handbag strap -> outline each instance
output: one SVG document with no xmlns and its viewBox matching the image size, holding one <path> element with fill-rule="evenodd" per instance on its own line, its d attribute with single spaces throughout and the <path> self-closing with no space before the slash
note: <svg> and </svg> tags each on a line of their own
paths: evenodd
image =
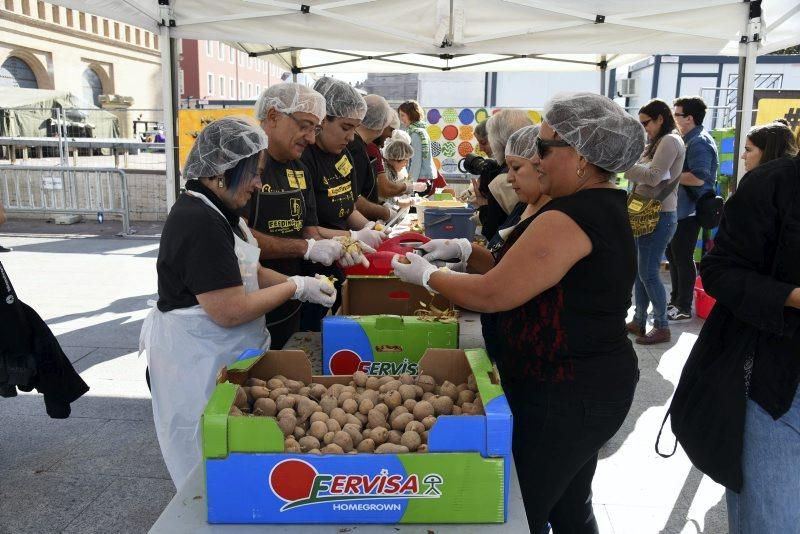
<svg viewBox="0 0 800 534">
<path fill-rule="evenodd" d="M 677 187 L 679 185 L 681 173 L 679 173 L 677 177 L 673 178 L 662 190 L 654 199 L 662 203 Z"/>
</svg>

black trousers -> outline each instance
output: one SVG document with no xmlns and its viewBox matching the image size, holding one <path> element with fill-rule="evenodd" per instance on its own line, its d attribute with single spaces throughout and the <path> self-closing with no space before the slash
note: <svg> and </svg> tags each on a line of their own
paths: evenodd
<svg viewBox="0 0 800 534">
<path fill-rule="evenodd" d="M 597 523 L 593 514 L 591 485 L 598 459 L 598 451 L 620 428 L 631 406 L 634 391 L 618 400 L 594 400 L 565 388 L 563 384 L 536 383 L 513 387 L 507 392 L 514 420 L 513 439 L 513 453 L 529 527 L 532 534 L 544 534 L 549 521 L 555 534 L 595 534 L 599 532 Z"/>
<path fill-rule="evenodd" d="M 695 216 L 692 216 L 679 220 L 676 231 L 666 250 L 666 255 L 669 262 L 672 288 L 670 298 L 670 302 L 684 312 L 691 312 L 694 293 L 694 287 L 697 274 L 694 258 L 694 252 L 700 228 Z"/>
</svg>

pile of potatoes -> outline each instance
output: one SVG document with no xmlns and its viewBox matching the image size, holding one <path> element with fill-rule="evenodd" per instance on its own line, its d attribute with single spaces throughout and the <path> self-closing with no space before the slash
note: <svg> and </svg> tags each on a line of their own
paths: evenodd
<svg viewBox="0 0 800 534">
<path fill-rule="evenodd" d="M 390 453 L 427 452 L 429 432 L 440 415 L 483 415 L 484 411 L 474 376 L 470 375 L 466 383 L 457 386 L 447 380 L 439 386 L 431 375 L 373 376 L 360 371 L 355 373 L 348 384 L 335 384 L 329 387 L 316 383 L 305 384 L 279 375 L 266 381 L 250 377 L 244 387 L 237 387 L 236 396 L 230 415 L 274 417 L 285 436 L 285 451 L 296 453 Z"/>
</svg>

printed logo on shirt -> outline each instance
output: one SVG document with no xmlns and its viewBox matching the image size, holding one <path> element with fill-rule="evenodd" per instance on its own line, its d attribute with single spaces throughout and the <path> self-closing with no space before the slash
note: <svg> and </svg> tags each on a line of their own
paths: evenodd
<svg viewBox="0 0 800 534">
<path fill-rule="evenodd" d="M 288 183 L 290 187 L 295 189 L 299 188 L 298 182 L 294 171 L 290 169 L 286 169 L 286 175 Z"/>
<path fill-rule="evenodd" d="M 287 233 L 300 231 L 303 227 L 303 222 L 299 220 L 291 219 L 287 220 L 272 220 L 268 221 L 268 229 L 270 233 Z"/>
<path fill-rule="evenodd" d="M 271 186 L 268 184 L 264 184 L 263 186 L 262 184 L 261 192 L 262 192 L 266 193 L 271 192 Z"/>
<path fill-rule="evenodd" d="M 328 197 L 331 198 L 340 196 L 351 193 L 352 188 L 351 181 L 345 183 L 328 189 Z"/>
<path fill-rule="evenodd" d="M 299 217 L 301 214 L 301 205 L 300 200 L 296 198 L 292 198 L 290 201 L 290 212 L 292 217 Z"/>
<path fill-rule="evenodd" d="M 336 170 L 340 173 L 343 178 L 349 175 L 353 167 L 346 155 L 343 155 L 341 159 L 337 162 L 335 166 Z"/>
</svg>

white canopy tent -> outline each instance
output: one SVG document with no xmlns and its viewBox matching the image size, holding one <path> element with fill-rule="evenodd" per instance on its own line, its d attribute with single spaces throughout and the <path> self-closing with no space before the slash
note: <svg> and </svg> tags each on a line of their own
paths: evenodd
<svg viewBox="0 0 800 534">
<path fill-rule="evenodd" d="M 54 3 L 133 24 L 160 34 L 163 64 L 173 67 L 170 38 L 184 38 L 234 41 L 254 55 L 272 55 L 295 72 L 344 69 L 348 71 L 419 72 L 434 70 L 553 70 L 583 68 L 600 70 L 632 59 L 630 54 L 692 54 L 740 56 L 743 86 L 739 92 L 742 132 L 750 128 L 752 114 L 753 76 L 756 57 L 800 42 L 800 3 L 796 0 L 674 0 L 659 4 L 631 0 L 378 0 L 127 0 L 54 0 Z M 173 68 L 163 68 L 168 151 L 174 138 Z M 175 183 L 174 158 L 168 158 L 168 181 Z M 174 190 L 169 189 L 168 204 L 174 200 Z M 385 51 L 366 53 L 359 50 Z"/>
</svg>

